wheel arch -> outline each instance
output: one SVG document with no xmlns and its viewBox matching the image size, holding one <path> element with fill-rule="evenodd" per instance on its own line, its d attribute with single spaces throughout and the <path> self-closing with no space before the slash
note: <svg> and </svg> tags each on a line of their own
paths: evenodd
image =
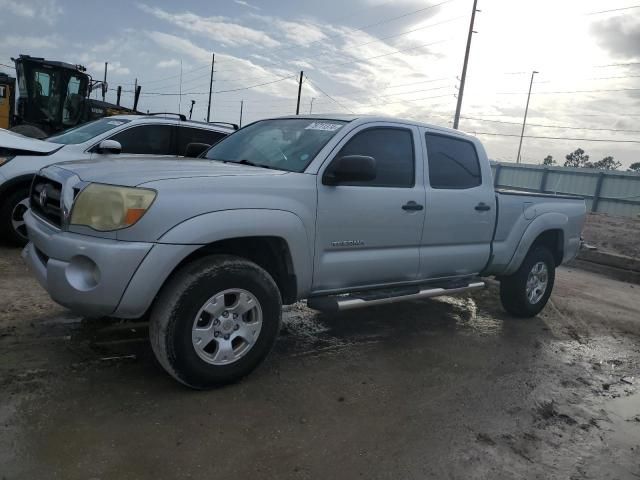
<svg viewBox="0 0 640 480">
<path fill-rule="evenodd" d="M 24 174 L 19 176 L 12 178 L 3 183 L 0 187 L 0 202 L 4 201 L 5 198 L 10 195 L 17 190 L 25 187 L 30 188 L 32 182 L 35 174 Z"/>
<path fill-rule="evenodd" d="M 283 303 L 290 304 L 309 292 L 312 274 L 312 247 L 302 222 L 297 216 L 289 212 L 268 210 L 229 210 L 202 215 L 185 221 L 168 231 L 159 239 L 140 265 L 128 285 L 114 314 L 124 318 L 142 317 L 153 303 L 161 289 L 178 270 L 191 261 L 212 254 L 226 254 L 239 256 L 251 260 L 269 272 L 280 289 Z"/>
<path fill-rule="evenodd" d="M 563 262 L 565 247 L 565 230 L 569 220 L 567 216 L 556 212 L 544 214 L 536 218 L 527 228 L 524 233 L 512 258 L 503 275 L 509 275 L 515 272 L 520 266 L 531 249 L 536 246 L 544 246 L 548 248 L 554 257 L 554 259 L 557 267 Z"/>
</svg>

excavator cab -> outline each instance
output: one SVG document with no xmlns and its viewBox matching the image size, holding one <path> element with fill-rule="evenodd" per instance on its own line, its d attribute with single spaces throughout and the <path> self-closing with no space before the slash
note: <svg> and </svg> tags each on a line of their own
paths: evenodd
<svg viewBox="0 0 640 480">
<path fill-rule="evenodd" d="M 77 125 L 81 120 L 85 109 L 91 83 L 91 78 L 84 71 L 84 67 L 56 61 L 48 61 L 43 58 L 32 57 L 25 55 L 21 55 L 15 60 L 19 94 L 17 109 L 18 122 L 27 126 L 32 126 L 41 129 L 45 135 Z"/>
</svg>

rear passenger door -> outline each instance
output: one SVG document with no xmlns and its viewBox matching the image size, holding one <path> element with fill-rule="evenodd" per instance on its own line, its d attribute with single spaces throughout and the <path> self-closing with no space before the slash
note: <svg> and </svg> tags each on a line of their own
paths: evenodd
<svg viewBox="0 0 640 480">
<path fill-rule="evenodd" d="M 488 262 L 496 212 L 493 186 L 490 178 L 486 178 L 475 145 L 465 137 L 424 131 L 422 137 L 425 143 L 427 162 L 425 182 L 427 186 L 426 214 L 420 252 L 420 276 L 424 279 L 469 275 L 479 273 Z"/>
<path fill-rule="evenodd" d="M 216 143 L 228 135 L 224 133 L 205 129 L 183 126 L 177 126 L 177 152 L 179 156 L 185 156 L 186 148 L 189 143 L 202 143 L 212 145 Z"/>
<path fill-rule="evenodd" d="M 418 275 L 419 247 L 423 227 L 425 194 L 418 128 L 401 124 L 384 124 L 365 125 L 351 133 L 337 146 L 332 155 L 323 165 L 317 177 L 318 184 L 317 231 L 313 289 L 314 293 L 414 281 Z M 324 171 L 338 158 L 348 155 L 364 155 L 376 158 L 377 177 L 372 181 L 344 183 L 334 186 L 322 184 Z"/>
</svg>

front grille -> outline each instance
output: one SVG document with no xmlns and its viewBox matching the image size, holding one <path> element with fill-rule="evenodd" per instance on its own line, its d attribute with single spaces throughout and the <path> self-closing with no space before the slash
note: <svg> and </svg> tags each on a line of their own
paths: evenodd
<svg viewBox="0 0 640 480">
<path fill-rule="evenodd" d="M 62 198 L 62 184 L 45 177 L 37 175 L 34 179 L 31 192 L 30 201 L 31 211 L 38 216 L 45 219 L 57 227 L 61 227 L 62 223 L 63 214 L 61 198 Z"/>
</svg>

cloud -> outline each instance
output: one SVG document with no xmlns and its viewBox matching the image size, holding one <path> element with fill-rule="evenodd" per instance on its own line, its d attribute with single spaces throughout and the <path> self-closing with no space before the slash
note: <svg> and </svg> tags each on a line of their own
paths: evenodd
<svg viewBox="0 0 640 480">
<path fill-rule="evenodd" d="M 211 52 L 208 51 L 196 45 L 189 40 L 173 35 L 157 31 L 146 32 L 147 34 L 155 43 L 164 48 L 182 55 L 186 55 L 200 62 L 209 62 L 211 58 Z"/>
<path fill-rule="evenodd" d="M 168 60 L 163 60 L 158 62 L 157 67 L 160 68 L 172 68 L 176 67 L 180 65 L 180 62 L 176 59 L 172 59 Z"/>
<path fill-rule="evenodd" d="M 34 19 L 38 19 L 50 25 L 54 24 L 59 16 L 63 13 L 63 9 L 58 4 L 56 0 L 31 0 L 33 1 L 23 0 L 19 1 L 13 0 L 0 0 L 0 12 L 7 11 L 12 14 L 17 16 Z"/>
<path fill-rule="evenodd" d="M 5 48 L 17 48 L 22 49 L 21 52 L 25 49 L 31 49 L 35 50 L 57 48 L 60 46 L 60 38 L 57 36 L 43 36 L 39 37 L 33 36 L 16 36 L 10 35 L 0 39 L 0 44 Z"/>
<path fill-rule="evenodd" d="M 304 46 L 308 46 L 311 44 L 327 38 L 325 34 L 321 31 L 319 27 L 315 25 L 301 21 L 293 22 L 282 20 L 276 20 L 274 26 L 284 32 L 286 39 L 293 43 Z"/>
<path fill-rule="evenodd" d="M 597 37 L 598 43 L 614 56 L 626 59 L 636 59 L 640 58 L 640 20 L 631 16 L 618 16 L 597 23 L 592 26 L 591 30 Z"/>
<path fill-rule="evenodd" d="M 108 75 L 130 75 L 131 72 L 130 69 L 124 66 L 118 61 L 108 62 Z M 88 70 L 94 72 L 104 72 L 104 62 L 99 62 L 95 61 L 91 62 L 87 65 Z"/>
<path fill-rule="evenodd" d="M 243 0 L 233 0 L 235 3 L 249 8 L 257 10 L 261 10 L 261 8 L 257 6 L 251 4 Z"/>
<path fill-rule="evenodd" d="M 145 4 L 138 4 L 138 8 L 162 20 L 167 21 L 172 24 L 190 32 L 194 32 L 221 43 L 227 46 L 237 46 L 252 45 L 256 47 L 263 47 L 270 48 L 279 46 L 280 43 L 264 32 L 247 27 L 231 22 L 228 18 L 220 16 L 214 17 L 202 17 L 191 12 L 177 13 L 171 13 L 156 7 L 152 7 Z"/>
</svg>

